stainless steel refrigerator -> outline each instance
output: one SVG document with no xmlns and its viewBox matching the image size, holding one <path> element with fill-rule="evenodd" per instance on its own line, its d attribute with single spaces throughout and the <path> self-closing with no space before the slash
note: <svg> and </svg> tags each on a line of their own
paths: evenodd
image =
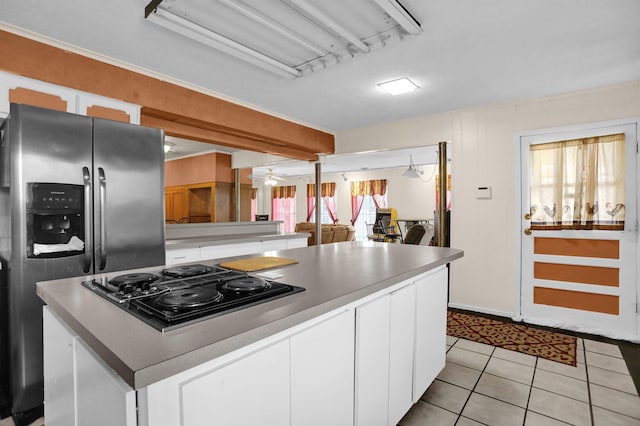
<svg viewBox="0 0 640 426">
<path fill-rule="evenodd" d="M 12 103 L 9 115 L 1 126 L 0 159 L 0 256 L 3 290 L 0 311 L 6 315 L 1 346 L 9 349 L 0 362 L 9 368 L 2 374 L 9 381 L 13 416 L 43 407 L 42 302 L 36 295 L 36 281 L 160 265 L 165 263 L 164 238 L 164 172 L 163 135 L 161 130 Z"/>
</svg>

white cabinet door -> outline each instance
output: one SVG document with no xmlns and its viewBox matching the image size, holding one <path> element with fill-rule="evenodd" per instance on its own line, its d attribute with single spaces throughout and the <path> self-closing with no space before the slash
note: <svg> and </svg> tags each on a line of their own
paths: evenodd
<svg viewBox="0 0 640 426">
<path fill-rule="evenodd" d="M 45 305 L 43 309 L 44 366 L 44 384 L 45 416 L 48 426 L 66 426 L 75 424 L 74 373 L 74 359 L 73 355 L 74 335 Z"/>
<path fill-rule="evenodd" d="M 137 425 L 136 404 L 135 391 L 131 388 L 91 350 L 85 346 L 84 342 L 77 338 L 75 344 L 76 382 L 76 403 L 77 425 L 105 426 L 120 425 L 133 426 Z"/>
<path fill-rule="evenodd" d="M 286 242 L 286 247 L 287 249 L 296 248 L 307 247 L 308 245 L 308 239 L 306 238 L 295 238 L 291 239 L 287 239 Z"/>
<path fill-rule="evenodd" d="M 201 251 L 199 247 L 194 247 L 192 248 L 166 249 L 166 264 L 169 265 L 192 262 L 201 261 Z"/>
<path fill-rule="evenodd" d="M 390 295 L 385 295 L 356 308 L 356 334 L 355 413 L 355 424 L 359 426 L 386 426 L 388 415 L 387 409 L 389 397 L 389 365 L 390 331 Z"/>
<path fill-rule="evenodd" d="M 291 337 L 291 426 L 340 426 L 353 424 L 354 389 L 354 311 L 348 310 L 322 322 Z"/>
<path fill-rule="evenodd" d="M 284 340 L 212 372 L 183 383 L 180 391 L 182 419 L 181 426 L 211 426 L 290 425 L 289 354 L 289 340 Z"/>
<path fill-rule="evenodd" d="M 416 403 L 445 365 L 446 339 L 446 329 L 447 289 L 448 276 L 446 267 L 441 267 L 416 280 L 416 342 L 414 376 L 414 385 L 413 399 Z"/>
<path fill-rule="evenodd" d="M 413 404 L 413 385 L 414 349 L 416 312 L 415 285 L 411 284 L 392 293 L 390 297 L 390 309 L 391 313 L 390 320 L 389 361 L 389 392 L 388 425 L 396 425 L 409 410 Z"/>
<path fill-rule="evenodd" d="M 201 260 L 209 260 L 237 256 L 254 253 L 261 251 L 260 247 L 260 243 L 256 242 L 257 243 L 241 243 L 224 245 L 204 246 L 200 248 L 200 254 Z"/>
</svg>

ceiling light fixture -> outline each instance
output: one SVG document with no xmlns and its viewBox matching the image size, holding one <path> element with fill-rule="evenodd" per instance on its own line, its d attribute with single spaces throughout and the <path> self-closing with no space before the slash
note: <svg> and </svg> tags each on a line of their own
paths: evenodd
<svg viewBox="0 0 640 426">
<path fill-rule="evenodd" d="M 397 95 L 407 93 L 415 90 L 420 87 L 407 78 L 404 77 L 399 79 L 389 81 L 381 83 L 377 83 L 379 87 L 392 95 Z"/>
<path fill-rule="evenodd" d="M 167 153 L 173 151 L 172 147 L 173 149 L 174 144 L 169 142 L 165 142 L 164 145 L 164 153 Z"/>
<path fill-rule="evenodd" d="M 336 22 L 319 9 L 305 0 L 288 0 L 288 2 L 294 4 L 313 18 L 334 32 L 347 40 L 362 51 L 368 53 L 370 49 L 360 38 L 353 33 Z"/>
<path fill-rule="evenodd" d="M 374 0 L 378 5 L 408 33 L 412 35 L 416 35 L 421 33 L 422 29 L 419 22 L 396 0 Z"/>
<path fill-rule="evenodd" d="M 264 184 L 267 186 L 272 186 L 277 184 L 277 181 L 275 179 L 271 178 L 267 178 L 264 180 Z"/>
<path fill-rule="evenodd" d="M 272 58 L 243 45 L 237 42 L 199 25 L 189 20 L 174 14 L 157 6 L 154 11 L 147 16 L 148 20 L 158 25 L 168 29 L 220 51 L 282 76 L 291 77 L 298 77 L 302 75 L 300 71 Z"/>
<path fill-rule="evenodd" d="M 273 30 L 288 39 L 308 49 L 321 56 L 325 56 L 328 52 L 314 43 L 282 25 L 270 17 L 240 0 L 219 0 L 219 1 L 255 22 Z"/>
<path fill-rule="evenodd" d="M 410 164 L 408 168 L 402 175 L 402 176 L 410 178 L 420 178 L 420 176 L 423 172 L 417 169 L 414 163 L 413 162 L 411 154 L 410 157 Z"/>
</svg>

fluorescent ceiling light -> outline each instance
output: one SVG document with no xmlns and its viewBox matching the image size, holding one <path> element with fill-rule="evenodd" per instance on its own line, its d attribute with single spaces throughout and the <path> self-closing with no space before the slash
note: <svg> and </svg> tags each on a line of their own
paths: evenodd
<svg viewBox="0 0 640 426">
<path fill-rule="evenodd" d="M 420 34 L 422 30 L 418 21 L 396 0 L 374 0 L 377 4 L 409 34 L 414 35 Z"/>
<path fill-rule="evenodd" d="M 165 142 L 164 145 L 164 153 L 168 153 L 168 152 L 172 151 L 174 144 L 169 142 Z"/>
<path fill-rule="evenodd" d="M 370 49 L 360 38 L 350 31 L 339 24 L 319 9 L 305 0 L 288 0 L 308 14 L 314 19 L 344 38 L 360 49 L 363 53 L 368 53 Z"/>
<path fill-rule="evenodd" d="M 270 57 L 265 55 L 193 22 L 170 12 L 157 6 L 154 12 L 147 17 L 149 21 L 218 50 L 277 74 L 289 77 L 298 77 L 302 75 L 300 71 Z"/>
<path fill-rule="evenodd" d="M 418 89 L 418 86 L 407 78 L 402 78 L 378 84 L 378 86 L 392 95 L 397 95 L 409 92 Z"/>
</svg>

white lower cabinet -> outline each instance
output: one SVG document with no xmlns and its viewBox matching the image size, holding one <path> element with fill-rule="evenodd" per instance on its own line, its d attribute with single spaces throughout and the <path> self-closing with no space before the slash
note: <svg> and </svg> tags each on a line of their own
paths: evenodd
<svg viewBox="0 0 640 426">
<path fill-rule="evenodd" d="M 188 380 L 180 385 L 180 401 L 182 416 L 180 424 L 184 426 L 208 426 L 289 425 L 290 413 L 289 342 L 284 340 L 208 374 Z"/>
<path fill-rule="evenodd" d="M 414 343 L 415 335 L 415 285 L 411 283 L 395 291 L 356 308 L 356 409 L 355 424 L 361 426 L 396 425 L 413 404 Z"/>
<path fill-rule="evenodd" d="M 291 426 L 340 426 L 353 425 L 354 369 L 354 310 L 348 310 L 321 322 L 291 337 Z"/>
<path fill-rule="evenodd" d="M 192 248 L 165 249 L 166 255 L 166 265 L 172 265 L 176 264 L 192 262 L 196 262 L 201 260 L 201 255 L 199 246 Z"/>
<path fill-rule="evenodd" d="M 422 395 L 445 366 L 446 356 L 446 323 L 448 270 L 445 266 L 434 270 L 416 280 L 416 328 L 413 399 L 415 403 Z"/>
<path fill-rule="evenodd" d="M 396 425 L 409 410 L 414 403 L 413 393 L 414 356 L 416 321 L 416 287 L 414 283 L 392 293 L 390 297 L 390 328 L 389 351 L 389 392 L 388 425 Z"/>
<path fill-rule="evenodd" d="M 133 426 L 137 424 L 135 391 L 131 388 L 89 348 L 65 325 L 45 306 L 43 312 L 44 349 L 45 415 L 47 426 L 91 425 L 100 426 L 109 426 L 116 425 Z"/>
<path fill-rule="evenodd" d="M 356 371 L 355 380 L 356 384 L 355 403 L 355 424 L 361 426 L 386 426 L 388 415 L 389 385 L 390 316 L 391 295 L 385 295 L 356 308 Z"/>
</svg>

